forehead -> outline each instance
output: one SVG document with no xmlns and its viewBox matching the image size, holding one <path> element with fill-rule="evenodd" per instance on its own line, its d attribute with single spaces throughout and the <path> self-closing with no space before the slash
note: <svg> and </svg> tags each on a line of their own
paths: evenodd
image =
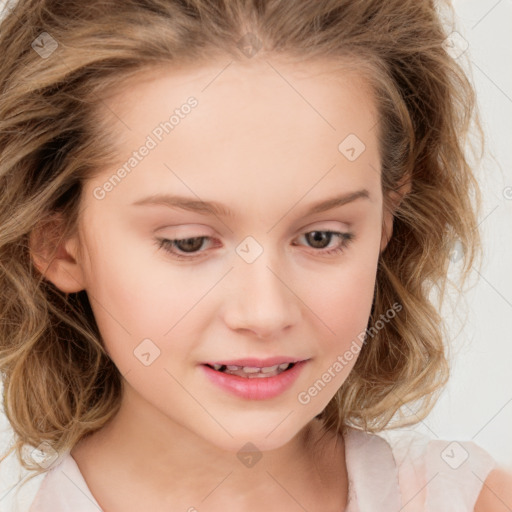
<svg viewBox="0 0 512 512">
<path fill-rule="evenodd" d="M 323 197 L 335 187 L 342 191 L 365 187 L 376 189 L 380 184 L 380 160 L 377 147 L 376 110 L 371 91 L 355 66 L 336 66 L 327 61 L 312 63 L 287 63 L 281 60 L 261 60 L 252 62 L 216 61 L 205 66 L 162 67 L 140 75 L 107 100 L 103 114 L 110 122 L 120 166 L 127 163 L 136 151 L 151 140 L 151 150 L 135 164 L 111 196 L 135 201 L 143 195 L 165 191 L 210 196 L 210 191 L 222 184 L 228 198 L 230 190 L 261 200 L 271 200 L 274 189 L 278 195 L 286 189 L 289 195 L 297 199 L 309 190 L 315 189 Z M 344 151 L 354 145 L 359 158 L 351 160 Z M 110 168 L 92 184 L 101 184 L 116 168 Z M 322 181 L 319 189 L 314 183 Z"/>
<path fill-rule="evenodd" d="M 304 131 L 316 131 L 319 127 L 328 128 L 334 132 L 349 128 L 363 136 L 364 131 L 374 126 L 376 119 L 376 112 L 373 95 L 369 86 L 355 63 L 340 64 L 329 61 L 301 62 L 290 62 L 279 60 L 260 60 L 253 62 L 219 61 L 202 66 L 183 65 L 177 66 L 169 65 L 143 71 L 127 80 L 118 91 L 112 90 L 104 111 L 105 116 L 125 122 L 125 135 L 132 131 L 139 132 L 147 127 L 145 121 L 162 121 L 183 104 L 183 100 L 191 96 L 197 98 L 202 108 L 194 110 L 194 117 L 204 122 L 208 119 L 220 129 L 224 130 L 242 125 L 248 128 L 261 120 L 284 121 L 292 119 L 311 120 L 311 127 L 302 127 Z M 222 118 L 210 119 L 209 114 L 218 109 L 222 109 L 229 123 Z M 267 129 L 271 132 L 272 126 L 268 124 Z"/>
</svg>

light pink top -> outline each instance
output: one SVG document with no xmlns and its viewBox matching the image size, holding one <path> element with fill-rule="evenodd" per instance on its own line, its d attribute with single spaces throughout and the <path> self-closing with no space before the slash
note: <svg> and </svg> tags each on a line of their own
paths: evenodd
<svg viewBox="0 0 512 512">
<path fill-rule="evenodd" d="M 385 433 L 377 435 L 349 428 L 345 440 L 346 463 L 349 482 L 349 502 L 345 512 L 463 512 L 473 512 L 475 503 L 487 476 L 497 465 L 495 460 L 482 448 L 470 441 L 458 441 L 432 440 L 426 436 L 413 431 L 402 433 L 396 438 Z M 102 510 L 89 489 L 73 457 L 68 453 L 44 477 L 29 512 L 97 512 Z"/>
</svg>

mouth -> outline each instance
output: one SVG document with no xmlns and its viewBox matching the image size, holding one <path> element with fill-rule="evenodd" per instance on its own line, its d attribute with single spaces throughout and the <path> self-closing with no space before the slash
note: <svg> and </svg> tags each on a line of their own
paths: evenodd
<svg viewBox="0 0 512 512">
<path fill-rule="evenodd" d="M 273 377 L 290 370 L 294 367 L 297 362 L 284 362 L 284 363 L 263 367 L 234 365 L 216 364 L 211 364 L 207 363 L 204 365 L 218 372 L 245 378 L 253 379 L 256 378 L 266 378 Z"/>
<path fill-rule="evenodd" d="M 309 360 L 290 359 L 283 361 L 283 358 L 268 360 L 258 360 L 262 364 L 272 364 L 272 366 L 245 366 L 250 360 L 224 361 L 205 363 L 200 365 L 209 381 L 226 392 L 246 400 L 266 400 L 274 398 L 289 390 L 302 373 Z M 240 363 L 235 366 L 234 362 Z"/>
</svg>

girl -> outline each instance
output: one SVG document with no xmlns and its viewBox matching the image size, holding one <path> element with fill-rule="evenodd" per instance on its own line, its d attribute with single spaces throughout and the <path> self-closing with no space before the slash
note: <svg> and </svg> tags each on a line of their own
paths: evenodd
<svg viewBox="0 0 512 512">
<path fill-rule="evenodd" d="M 469 81 L 446 49 L 446 37 L 433 2 L 412 0 L 313 1 L 249 0 L 100 0 L 80 1 L 20 0 L 4 18 L 0 38 L 4 56 L 0 73 L 1 299 L 0 367 L 3 375 L 5 411 L 16 436 L 12 449 L 25 469 L 45 475 L 30 512 L 165 510 L 415 511 L 494 510 L 512 501 L 502 485 L 512 481 L 484 450 L 472 442 L 431 441 L 419 435 L 394 444 L 377 434 L 425 419 L 446 382 L 449 368 L 444 348 L 445 329 L 429 295 L 434 285 L 444 294 L 451 252 L 457 243 L 463 248 L 463 281 L 481 249 L 477 229 L 479 190 L 463 151 L 475 101 Z M 413 402 L 420 407 L 413 416 L 403 414 Z"/>
</svg>

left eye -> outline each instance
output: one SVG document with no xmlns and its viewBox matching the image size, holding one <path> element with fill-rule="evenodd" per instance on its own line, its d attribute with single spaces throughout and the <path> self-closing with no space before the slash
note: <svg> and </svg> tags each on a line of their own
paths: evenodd
<svg viewBox="0 0 512 512">
<path fill-rule="evenodd" d="M 321 246 L 320 249 L 314 252 L 327 255 L 342 253 L 350 243 L 354 240 L 355 236 L 353 233 L 346 233 L 330 231 L 312 231 L 303 234 L 308 243 L 312 243 L 314 248 Z M 200 254 L 205 251 L 200 251 L 205 240 L 212 240 L 212 237 L 203 236 L 181 239 L 169 239 L 159 238 L 155 239 L 156 244 L 159 249 L 162 248 L 174 257 L 178 259 L 189 260 L 197 258 L 197 253 Z M 337 239 L 341 242 L 336 246 L 330 249 L 325 250 L 324 244 L 327 240 L 327 247 L 333 239 Z M 182 254 L 194 254 L 191 256 L 185 256 Z"/>
</svg>

